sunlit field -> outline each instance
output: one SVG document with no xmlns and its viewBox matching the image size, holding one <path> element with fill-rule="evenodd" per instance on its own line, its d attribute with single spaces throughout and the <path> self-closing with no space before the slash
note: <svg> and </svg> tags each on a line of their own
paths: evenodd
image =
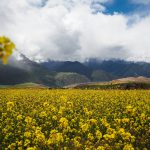
<svg viewBox="0 0 150 150">
<path fill-rule="evenodd" d="M 15 90 L 12 89 L 8 90 L 0 90 L 0 150 L 8 149 L 13 150 L 58 150 L 76 150 L 76 149 L 96 150 L 146 150 L 150 149 L 150 142 L 149 138 L 150 132 L 149 128 L 150 116 L 150 91 L 138 90 L 129 91 L 113 90 L 104 91 L 96 90 L 57 90 L 21 89 Z"/>
</svg>

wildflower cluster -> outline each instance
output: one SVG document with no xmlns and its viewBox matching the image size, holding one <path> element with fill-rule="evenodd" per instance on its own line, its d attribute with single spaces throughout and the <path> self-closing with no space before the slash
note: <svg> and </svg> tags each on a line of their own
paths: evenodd
<svg viewBox="0 0 150 150">
<path fill-rule="evenodd" d="M 147 150 L 150 148 L 149 134 L 150 135 L 149 129 L 150 113 L 150 91 L 119 91 L 115 90 L 111 91 L 81 90 L 65 90 L 25 89 L 17 89 L 19 90 L 12 89 L 0 90 L 0 149 L 3 150 L 43 150 L 49 150 L 53 149 L 60 150 L 78 150 L 82 149 L 89 150 L 138 150 L 142 149 Z"/>
</svg>

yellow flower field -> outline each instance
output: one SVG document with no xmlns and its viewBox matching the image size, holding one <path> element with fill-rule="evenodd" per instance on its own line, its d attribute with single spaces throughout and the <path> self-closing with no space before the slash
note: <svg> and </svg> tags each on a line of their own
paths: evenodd
<svg viewBox="0 0 150 150">
<path fill-rule="evenodd" d="M 67 150 L 135 150 L 150 150 L 150 125 L 150 91 L 138 90 L 129 91 L 113 90 L 104 91 L 96 90 L 61 90 L 27 89 L 8 89 L 4 90 L 0 90 L 0 150 Z"/>
</svg>

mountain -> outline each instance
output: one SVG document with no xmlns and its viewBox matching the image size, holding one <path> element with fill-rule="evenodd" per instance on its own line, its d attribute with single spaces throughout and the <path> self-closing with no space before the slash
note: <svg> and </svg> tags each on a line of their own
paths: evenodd
<svg viewBox="0 0 150 150">
<path fill-rule="evenodd" d="M 100 61 L 95 59 L 91 59 L 93 60 L 90 60 L 86 62 L 85 61 L 85 65 L 94 70 L 102 70 L 113 75 L 118 78 L 133 76 L 134 77 L 141 76 L 150 77 L 150 63 L 142 62 L 136 62 L 120 60 L 110 60 Z"/>
<path fill-rule="evenodd" d="M 24 55 L 19 53 L 17 57 L 11 57 L 7 65 L 2 65 L 4 64 L 0 63 L 0 85 L 12 85 L 26 83 L 34 83 L 47 86 L 50 87 L 59 87 L 66 86 L 72 84 L 84 83 L 91 82 L 100 82 L 116 80 L 116 79 L 130 77 L 137 77 L 139 76 L 150 77 L 150 63 L 140 62 L 131 62 L 120 60 L 109 60 L 101 61 L 94 59 L 89 59 L 88 61 L 81 63 L 82 62 L 73 61 L 75 62 L 67 61 L 50 61 L 39 63 L 33 61 L 28 58 Z"/>
<path fill-rule="evenodd" d="M 48 67 L 43 67 L 43 65 L 39 63 L 32 61 L 24 55 L 19 53 L 17 57 L 11 57 L 9 60 L 7 65 L 2 65 L 4 64 L 0 63 L 0 85 L 14 85 L 19 84 L 34 83 L 47 86 L 50 87 L 60 87 L 71 84 L 88 82 L 90 81 L 87 76 L 77 73 L 73 72 L 77 70 L 72 70 L 69 72 L 63 72 L 63 68 L 61 71 L 57 72 L 47 68 Z M 72 62 L 73 66 L 78 66 L 76 67 L 72 67 L 79 70 L 77 71 L 80 71 L 80 67 L 83 74 L 86 67 L 87 69 L 87 67 L 81 64 L 76 62 L 75 64 L 73 63 Z M 66 63 L 63 63 L 64 67 L 66 65 L 66 69 L 68 66 L 71 68 L 70 66 L 65 64 Z"/>
<path fill-rule="evenodd" d="M 91 81 L 84 75 L 83 75 L 76 73 L 65 72 L 61 72 L 59 73 L 55 76 L 56 82 L 56 84 L 60 87 L 62 87 L 73 84 L 86 83 Z"/>
<path fill-rule="evenodd" d="M 94 70 L 91 75 L 91 76 L 93 82 L 100 81 L 98 82 L 108 81 L 118 78 L 114 75 L 112 75 L 112 74 L 102 70 Z"/>
<path fill-rule="evenodd" d="M 55 78 L 54 80 L 55 73 L 51 72 L 35 62 L 32 61 L 25 56 L 21 54 L 19 54 L 19 60 L 14 57 L 10 59 L 9 60 L 7 65 L 0 64 L 0 85 L 13 85 L 27 82 L 31 82 L 35 83 L 42 84 L 49 86 L 55 87 Z"/>
<path fill-rule="evenodd" d="M 76 73 L 87 76 L 89 79 L 91 76 L 91 74 L 93 70 L 89 67 L 77 61 L 72 62 L 70 61 L 49 61 L 47 62 L 41 63 L 42 66 L 46 68 L 50 71 L 63 72 L 71 72 Z"/>
<path fill-rule="evenodd" d="M 131 76 L 136 77 L 141 76 L 150 77 L 150 63 L 142 62 L 136 62 L 120 60 L 107 60 L 101 61 L 94 59 L 89 59 L 89 60 L 83 63 L 77 62 L 78 61 L 73 62 L 67 61 L 50 61 L 42 63 L 41 64 L 42 66 L 50 71 L 63 72 L 72 72 L 84 75 L 90 79 L 92 81 L 110 81 L 114 79 L 127 77 Z"/>
</svg>

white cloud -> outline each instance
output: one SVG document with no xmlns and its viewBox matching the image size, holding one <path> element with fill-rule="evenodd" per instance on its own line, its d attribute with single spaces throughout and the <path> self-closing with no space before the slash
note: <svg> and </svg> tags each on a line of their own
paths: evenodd
<svg viewBox="0 0 150 150">
<path fill-rule="evenodd" d="M 125 16 L 121 14 L 107 15 L 103 13 L 104 7 L 102 4 L 106 0 L 95 0 L 94 6 L 92 0 L 48 0 L 43 2 L 43 0 L 1 0 L 0 7 L 0 35 L 6 35 L 13 39 L 18 49 L 29 57 L 36 59 L 44 59 L 79 60 L 83 60 L 87 58 L 94 57 L 102 59 L 107 59 L 116 58 L 132 60 L 141 60 L 150 61 L 150 32 L 149 28 L 150 24 L 150 16 L 141 19 L 136 16 Z M 99 13 L 95 14 L 94 15 L 93 11 L 98 9 Z M 132 25 L 128 25 L 132 19 Z"/>
</svg>

